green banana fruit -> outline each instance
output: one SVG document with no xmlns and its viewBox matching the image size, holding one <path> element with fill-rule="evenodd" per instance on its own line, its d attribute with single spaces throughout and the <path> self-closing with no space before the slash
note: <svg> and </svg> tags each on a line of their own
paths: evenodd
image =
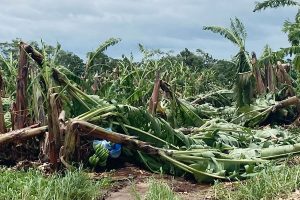
<svg viewBox="0 0 300 200">
<path fill-rule="evenodd" d="M 97 165 L 100 166 L 106 166 L 107 159 L 109 155 L 109 151 L 103 146 L 100 144 L 99 144 L 94 148 L 95 150 L 95 154 L 89 158 L 89 162 L 92 166 L 96 167 Z"/>
<path fill-rule="evenodd" d="M 93 166 L 95 167 L 97 164 L 97 159 L 96 161 L 97 157 L 95 154 L 89 158 L 89 163 Z"/>
</svg>

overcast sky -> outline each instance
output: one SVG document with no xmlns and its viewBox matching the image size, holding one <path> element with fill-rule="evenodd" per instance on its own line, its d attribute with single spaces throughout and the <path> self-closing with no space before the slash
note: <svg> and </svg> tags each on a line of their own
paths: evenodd
<svg viewBox="0 0 300 200">
<path fill-rule="evenodd" d="M 109 49 L 107 53 L 112 56 L 119 57 L 123 54 L 128 55 L 131 51 L 138 58 L 138 43 L 143 44 L 146 48 L 179 51 L 186 48 L 193 50 L 202 49 L 217 58 L 230 58 L 238 51 L 230 42 L 215 34 L 202 30 L 203 26 L 211 25 L 228 26 L 231 18 L 236 16 L 245 24 L 248 34 L 246 45 L 247 51 L 256 51 L 258 55 L 267 43 L 275 50 L 281 47 L 288 46 L 287 37 L 281 30 L 284 20 L 293 20 L 298 8 L 284 8 L 268 10 L 253 14 L 254 0 L 118 0 L 4 0 L 0 0 L 1 5 L 0 20 L 0 42 L 8 41 L 15 38 L 21 38 L 26 41 L 33 40 L 39 41 L 42 39 L 47 43 L 54 45 L 58 42 L 62 44 L 63 48 L 85 58 L 86 53 L 94 49 L 102 42 L 111 37 L 117 37 L 122 39 L 121 43 Z"/>
</svg>

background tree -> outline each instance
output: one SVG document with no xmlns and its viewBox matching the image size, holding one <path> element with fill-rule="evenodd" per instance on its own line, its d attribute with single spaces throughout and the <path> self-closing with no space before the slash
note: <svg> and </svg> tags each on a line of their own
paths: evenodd
<svg viewBox="0 0 300 200">
<path fill-rule="evenodd" d="M 236 63 L 237 75 L 235 87 L 236 92 L 237 104 L 238 107 L 241 107 L 245 105 L 249 105 L 252 101 L 254 96 L 255 96 L 255 77 L 252 71 L 253 70 L 251 61 L 248 53 L 245 49 L 245 42 L 247 35 L 245 28 L 242 22 L 237 18 L 231 20 L 230 27 L 228 28 L 221 27 L 215 26 L 206 26 L 202 29 L 212 31 L 213 33 L 217 33 L 223 36 L 227 39 L 231 41 L 233 44 L 239 48 L 239 51 L 235 57 L 234 62 Z M 261 80 L 260 73 L 256 78 Z"/>
<path fill-rule="evenodd" d="M 252 11 L 254 12 L 267 9 L 268 8 L 275 8 L 287 6 L 292 6 L 299 5 L 299 2 L 292 0 L 265 0 L 267 1 L 260 2 L 256 2 L 255 9 Z"/>
<path fill-rule="evenodd" d="M 298 12 L 295 17 L 295 21 L 293 22 L 289 21 L 285 21 L 284 25 L 283 26 L 283 31 L 288 34 L 288 39 L 291 45 L 290 47 L 282 48 L 278 51 L 271 54 L 269 52 L 269 56 L 265 57 L 268 59 L 268 57 L 273 57 L 273 62 L 275 63 L 279 60 L 283 60 L 285 56 L 290 55 L 288 56 L 293 56 L 292 59 L 292 64 L 293 64 L 288 71 L 293 78 L 296 78 L 300 76 L 299 74 L 300 70 L 300 10 L 298 10 Z M 286 6 L 298 6 L 300 9 L 300 5 L 298 1 L 290 0 L 268 0 L 261 2 L 257 2 L 255 7 L 254 12 L 257 11 L 263 10 L 269 8 L 274 8 Z M 299 91 L 299 87 L 296 87 L 297 89 Z M 274 58 L 278 59 L 274 61 Z M 296 83 L 297 82 L 292 83 L 295 85 Z"/>
<path fill-rule="evenodd" d="M 84 70 L 84 63 L 82 59 L 76 55 L 74 53 L 62 50 L 60 50 L 57 56 L 57 64 L 60 65 L 64 66 L 67 68 L 77 76 L 79 77 L 83 76 Z"/>
</svg>

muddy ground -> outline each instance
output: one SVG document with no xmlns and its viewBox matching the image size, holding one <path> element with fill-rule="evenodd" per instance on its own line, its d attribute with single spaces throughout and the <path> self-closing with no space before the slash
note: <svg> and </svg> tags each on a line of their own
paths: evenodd
<svg viewBox="0 0 300 200">
<path fill-rule="evenodd" d="M 164 180 L 182 200 L 199 200 L 204 199 L 209 200 L 213 199 L 213 191 L 210 185 L 200 184 L 195 183 L 193 180 L 165 175 L 154 174 L 126 162 L 124 166 L 109 172 L 99 173 L 94 173 L 90 174 L 91 178 L 100 179 L 106 176 L 111 178 L 113 182 L 113 186 L 104 193 L 102 199 L 109 200 L 135 200 L 134 193 L 136 192 L 142 196 L 145 195 L 149 187 L 148 182 L 149 178 L 154 178 L 160 180 Z"/>
</svg>

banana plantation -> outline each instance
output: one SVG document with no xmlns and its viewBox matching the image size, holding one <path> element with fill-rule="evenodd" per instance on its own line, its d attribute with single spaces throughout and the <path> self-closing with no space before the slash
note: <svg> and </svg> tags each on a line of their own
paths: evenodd
<svg viewBox="0 0 300 200">
<path fill-rule="evenodd" d="M 172 175 L 201 183 L 227 182 L 246 180 L 257 175 L 270 168 L 278 169 L 287 163 L 287 159 L 292 159 L 300 154 L 300 84 L 299 80 L 300 70 L 299 12 L 293 21 L 286 21 L 283 30 L 288 36 L 291 46 L 274 51 L 267 45 L 260 56 L 248 50 L 246 44 L 247 33 L 243 23 L 237 18 L 230 19 L 230 27 L 204 26 L 203 31 L 221 35 L 220 40 L 227 40 L 229 45 L 235 45 L 237 52 L 231 60 L 218 60 L 200 50 L 195 53 L 186 50 L 177 56 L 158 50 L 150 50 L 140 45 L 140 52 L 143 56 L 139 61 L 125 56 L 117 60 L 106 56 L 105 50 L 121 41 L 117 38 L 110 38 L 92 52 L 88 52 L 84 63 L 78 66 L 65 56 L 76 56 L 64 51 L 59 44 L 55 48 L 46 44 L 19 40 L 0 44 L 0 165 L 11 167 L 25 160 L 47 166 L 52 173 L 83 168 L 90 172 L 103 172 L 111 169 L 111 163 L 127 161 L 152 173 Z M 255 11 L 287 5 L 299 6 L 298 2 L 269 0 L 256 4 Z"/>
</svg>

